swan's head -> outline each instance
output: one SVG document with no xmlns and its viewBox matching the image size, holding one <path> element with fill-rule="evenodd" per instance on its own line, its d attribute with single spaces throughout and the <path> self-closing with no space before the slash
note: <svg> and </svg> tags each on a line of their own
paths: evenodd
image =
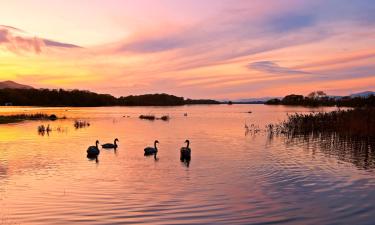
<svg viewBox="0 0 375 225">
<path fill-rule="evenodd" d="M 118 138 L 117 138 L 113 141 L 115 142 L 119 142 Z"/>
<path fill-rule="evenodd" d="M 190 142 L 187 138 L 187 140 L 185 140 L 185 143 L 189 143 Z"/>
<path fill-rule="evenodd" d="M 154 143 L 156 144 L 159 143 L 158 139 L 157 141 L 156 139 Z"/>
<path fill-rule="evenodd" d="M 99 143 L 98 139 L 97 141 L 96 139 L 96 145 L 100 144 Z"/>
</svg>

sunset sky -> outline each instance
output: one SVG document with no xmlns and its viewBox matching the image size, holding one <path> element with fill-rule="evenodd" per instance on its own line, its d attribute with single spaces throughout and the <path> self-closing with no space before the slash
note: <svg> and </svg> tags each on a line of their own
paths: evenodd
<svg viewBox="0 0 375 225">
<path fill-rule="evenodd" d="M 0 0 L 0 80 L 11 80 L 36 87 L 59 88 L 71 89 L 75 88 L 116 95 L 114 96 L 162 92 L 194 98 L 232 99 L 271 96 L 283 96 L 291 93 L 306 94 L 315 90 L 323 90 L 332 95 L 344 95 L 356 92 L 375 89 L 375 0 L 207 0 L 201 1 L 183 0 L 23 0 Z"/>
</svg>

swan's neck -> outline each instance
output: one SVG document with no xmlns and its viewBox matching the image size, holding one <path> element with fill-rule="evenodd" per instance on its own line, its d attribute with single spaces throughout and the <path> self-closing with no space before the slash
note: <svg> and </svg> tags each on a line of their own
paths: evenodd
<svg viewBox="0 0 375 225">
<path fill-rule="evenodd" d="M 157 143 L 155 141 L 154 146 L 154 148 L 157 149 Z"/>
<path fill-rule="evenodd" d="M 187 142 L 187 144 L 186 148 L 189 148 L 189 142 Z"/>
<path fill-rule="evenodd" d="M 96 142 L 96 148 L 98 148 L 98 142 Z"/>
</svg>

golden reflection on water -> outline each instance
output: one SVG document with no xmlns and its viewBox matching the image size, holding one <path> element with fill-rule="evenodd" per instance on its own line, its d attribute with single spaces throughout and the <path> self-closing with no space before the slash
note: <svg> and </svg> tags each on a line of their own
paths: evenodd
<svg viewBox="0 0 375 225">
<path fill-rule="evenodd" d="M 3 224 L 67 224 L 71 223 L 100 224 L 148 223 L 157 224 L 191 224 L 214 223 L 232 224 L 282 222 L 311 224 L 315 223 L 350 222 L 366 222 L 374 212 L 374 208 L 369 206 L 375 199 L 374 173 L 370 170 L 361 170 L 349 160 L 342 160 L 338 157 L 327 157 L 327 152 L 318 145 L 308 143 L 319 143 L 318 138 L 308 142 L 304 139 L 287 142 L 284 137 L 275 137 L 271 140 L 265 133 L 245 136 L 244 124 L 257 124 L 261 127 L 271 122 L 282 121 L 287 113 L 317 110 L 333 110 L 329 108 L 312 109 L 311 108 L 253 105 L 213 106 L 149 107 L 71 108 L 16 108 L 0 107 L 0 114 L 46 112 L 68 117 L 66 120 L 48 121 L 30 121 L 13 124 L 0 125 L 0 218 Z M 115 138 L 121 140 L 116 151 L 102 149 L 97 161 L 86 159 L 86 149 L 98 140 L 102 143 L 112 143 Z M 191 141 L 192 159 L 188 166 L 179 160 L 179 151 L 187 138 Z M 143 147 L 152 146 L 155 139 L 160 142 L 157 160 L 152 157 L 143 157 Z M 167 114 L 171 116 L 171 121 L 146 121 L 138 119 L 139 115 L 149 113 L 159 116 Z M 43 124 L 52 126 L 50 134 L 39 135 L 36 127 Z M 73 125 L 75 119 L 88 120 L 91 126 L 77 129 Z"/>
</svg>

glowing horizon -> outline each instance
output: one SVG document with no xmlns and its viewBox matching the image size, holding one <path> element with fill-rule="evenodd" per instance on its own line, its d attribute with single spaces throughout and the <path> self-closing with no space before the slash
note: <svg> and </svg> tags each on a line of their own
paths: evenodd
<svg viewBox="0 0 375 225">
<path fill-rule="evenodd" d="M 353 1 L 345 0 L 319 0 L 301 1 L 297 0 L 245 1 L 209 0 L 199 3 L 187 0 L 141 1 L 98 0 L 88 1 L 5 0 L 0 3 L 0 80 L 11 80 L 36 87 L 77 89 L 84 89 L 117 96 L 161 92 L 194 98 L 233 99 L 272 96 L 284 96 L 292 93 L 305 95 L 312 91 L 322 90 L 331 95 L 347 95 L 351 93 L 375 89 L 375 4 L 370 0 Z"/>
</svg>

